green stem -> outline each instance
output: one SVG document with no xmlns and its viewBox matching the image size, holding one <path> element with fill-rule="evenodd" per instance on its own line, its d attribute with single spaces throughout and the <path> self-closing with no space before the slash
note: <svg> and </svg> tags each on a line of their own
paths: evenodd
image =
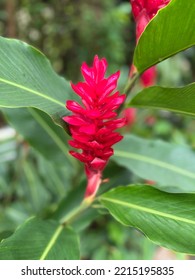
<svg viewBox="0 0 195 280">
<path fill-rule="evenodd" d="M 93 200 L 93 198 L 88 198 L 84 199 L 80 205 L 76 208 L 72 210 L 69 214 L 62 218 L 61 221 L 60 221 L 63 226 L 69 225 L 70 224 L 76 219 L 92 204 Z"/>
<path fill-rule="evenodd" d="M 129 77 L 129 78 L 123 92 L 125 93 L 127 97 L 129 97 L 127 96 L 131 93 L 130 92 L 139 76 L 139 73 L 135 73 L 132 77 Z M 123 103 L 118 110 L 118 114 L 119 113 L 124 109 L 125 103 Z"/>
<path fill-rule="evenodd" d="M 125 88 L 124 91 L 125 94 L 128 95 L 133 87 L 135 82 L 138 78 L 139 77 L 139 73 L 137 73 L 132 76 L 134 77 L 129 77 L 129 79 L 128 80 Z"/>
</svg>

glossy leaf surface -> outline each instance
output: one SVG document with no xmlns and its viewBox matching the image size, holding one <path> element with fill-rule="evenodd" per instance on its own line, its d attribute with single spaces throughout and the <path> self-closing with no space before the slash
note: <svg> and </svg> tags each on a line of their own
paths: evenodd
<svg viewBox="0 0 195 280">
<path fill-rule="evenodd" d="M 180 113 L 192 116 L 195 116 L 195 82 L 184 87 L 178 88 L 165 88 L 157 86 L 147 88 L 143 90 L 134 97 L 131 101 L 130 105 L 135 107 L 144 108 L 150 108 L 168 110 L 176 113 Z"/>
<path fill-rule="evenodd" d="M 168 6 L 158 11 L 158 13 L 148 25 L 140 38 L 134 54 L 134 63 L 140 73 L 142 72 L 151 66 L 160 62 L 165 59 L 194 45 L 195 43 L 195 31 L 194 33 L 195 19 L 194 15 L 195 13 L 195 4 L 194 0 L 171 0 Z"/>
<path fill-rule="evenodd" d="M 48 114 L 59 124 L 64 125 L 60 118 L 68 113 L 65 107 L 65 101 L 71 97 L 71 89 L 66 81 L 55 73 L 46 57 L 39 51 L 26 43 L 13 39 L 6 39 L 0 36 L 0 107 L 16 108 L 17 107 L 32 107 L 40 109 Z"/>
<path fill-rule="evenodd" d="M 194 233 L 195 229 L 195 194 L 169 194 L 155 189 L 150 186 L 132 185 L 133 186 L 119 187 L 106 193 L 99 198 L 101 202 L 109 211 L 116 220 L 125 225 L 134 227 L 140 230 L 151 240 L 161 246 L 163 246 L 176 251 L 191 254 L 195 254 L 195 237 Z"/>
<path fill-rule="evenodd" d="M 157 186 L 163 190 L 173 192 L 195 192 L 195 154 L 189 147 L 185 146 L 181 146 L 164 142 L 160 140 L 148 140 L 144 139 L 131 135 L 125 135 L 124 139 L 119 143 L 115 147 L 115 154 L 113 158 L 117 163 L 127 168 L 143 179 L 150 180 L 157 182 Z"/>
<path fill-rule="evenodd" d="M 0 244 L 0 259 L 3 260 L 63 260 L 79 259 L 79 249 L 78 240 L 77 236 L 71 228 L 65 228 L 56 222 L 51 220 L 47 221 L 40 220 L 40 219 L 33 218 L 28 220 L 17 229 L 15 233 L 8 238 L 3 240 Z"/>
</svg>

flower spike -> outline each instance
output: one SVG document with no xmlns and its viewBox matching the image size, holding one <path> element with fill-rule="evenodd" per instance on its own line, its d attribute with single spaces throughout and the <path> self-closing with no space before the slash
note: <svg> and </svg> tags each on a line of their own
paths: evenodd
<svg viewBox="0 0 195 280">
<path fill-rule="evenodd" d="M 117 83 L 120 73 L 119 71 L 107 78 L 105 78 L 105 74 L 107 67 L 107 62 L 105 58 L 101 59 L 96 55 L 93 62 L 93 66 L 91 68 L 84 62 L 81 67 L 81 72 L 85 80 L 84 82 L 80 82 L 75 85 L 71 83 L 71 87 L 76 94 L 80 96 L 83 105 L 81 105 L 75 101 L 68 100 L 66 104 L 67 109 L 71 111 L 73 115 L 64 117 L 63 120 L 69 124 L 70 131 L 73 139 L 69 141 L 70 146 L 83 151 L 81 153 L 71 150 L 69 153 L 80 161 L 84 163 L 86 176 L 88 181 L 85 194 L 85 198 L 94 197 L 102 181 L 102 173 L 110 158 L 114 152 L 111 146 L 118 142 L 123 138 L 119 133 L 114 131 L 120 127 L 124 126 L 126 123 L 126 118 L 117 118 L 117 113 L 115 112 L 125 100 L 125 94 L 120 95 L 119 91 L 112 93 L 117 88 Z"/>
</svg>

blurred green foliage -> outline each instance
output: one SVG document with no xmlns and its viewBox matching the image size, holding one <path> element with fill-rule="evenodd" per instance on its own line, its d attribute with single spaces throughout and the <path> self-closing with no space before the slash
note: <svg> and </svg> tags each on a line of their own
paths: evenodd
<svg viewBox="0 0 195 280">
<path fill-rule="evenodd" d="M 32 1 L 26 0 L 11 1 L 15 4 L 14 8 L 15 22 L 17 27 L 15 31 L 15 36 L 40 49 L 51 61 L 55 69 L 58 73 L 65 74 L 67 78 L 76 81 L 80 74 L 80 66 L 83 61 L 91 62 L 95 54 L 106 57 L 110 66 L 110 71 L 114 71 L 125 64 L 129 60 L 130 52 L 129 44 L 130 40 L 129 34 L 130 30 L 130 6 L 128 1 L 120 2 L 113 0 L 98 1 L 96 0 L 79 1 L 75 0 L 52 0 L 44 1 L 36 0 Z M 5 0 L 1 4 L 2 13 L 0 15 L 0 31 L 2 35 L 9 35 L 9 30 L 5 28 L 6 23 L 8 16 L 2 8 L 6 6 Z"/>
</svg>

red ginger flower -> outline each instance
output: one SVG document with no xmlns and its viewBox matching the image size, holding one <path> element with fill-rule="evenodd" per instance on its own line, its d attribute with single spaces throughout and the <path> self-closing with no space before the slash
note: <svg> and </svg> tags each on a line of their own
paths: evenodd
<svg viewBox="0 0 195 280">
<path fill-rule="evenodd" d="M 68 123 L 73 140 L 69 140 L 69 144 L 74 148 L 82 150 L 82 154 L 71 150 L 70 154 L 85 164 L 85 170 L 88 181 L 85 197 L 94 196 L 98 189 L 101 182 L 101 178 L 102 172 L 111 156 L 112 156 L 114 152 L 111 146 L 120 141 L 123 137 L 118 132 L 114 132 L 114 130 L 125 125 L 125 118 L 116 118 L 118 114 L 114 111 L 125 101 L 126 95 L 121 95 L 118 91 L 112 94 L 116 87 L 120 72 L 119 71 L 107 78 L 104 77 L 107 67 L 107 62 L 104 58 L 100 60 L 96 55 L 92 67 L 89 67 L 85 62 L 82 64 L 81 71 L 86 82 L 80 82 L 75 85 L 71 83 L 72 88 L 81 98 L 83 106 L 75 101 L 67 101 L 66 106 L 68 110 L 72 111 L 73 115 L 64 117 L 64 121 Z"/>
</svg>

